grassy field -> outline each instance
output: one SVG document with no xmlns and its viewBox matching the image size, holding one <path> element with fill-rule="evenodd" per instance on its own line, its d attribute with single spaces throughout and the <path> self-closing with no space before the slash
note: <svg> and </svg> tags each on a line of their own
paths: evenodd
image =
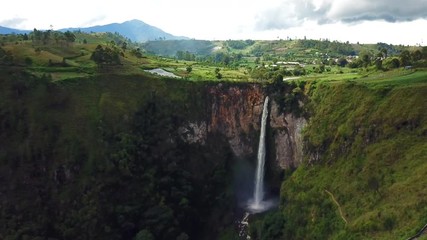
<svg viewBox="0 0 427 240">
<path fill-rule="evenodd" d="M 145 44 L 128 43 L 128 47 L 122 49 L 121 43 L 126 42 L 125 38 L 119 35 L 110 33 L 89 33 L 75 32 L 75 42 L 67 42 L 50 40 L 47 44 L 31 40 L 9 41 L 3 41 L 1 48 L 12 53 L 15 65 L 24 67 L 29 71 L 37 75 L 50 74 L 54 81 L 70 78 L 90 76 L 98 73 L 131 74 L 143 74 L 145 70 L 150 69 L 161 68 L 185 79 L 194 81 L 211 80 L 242 81 L 246 82 L 271 80 L 277 71 L 284 68 L 275 69 L 271 66 L 280 61 L 297 61 L 304 64 L 304 69 L 308 75 L 299 77 L 304 80 L 329 81 L 355 80 L 368 83 L 374 82 L 378 85 L 397 84 L 397 78 L 401 79 L 404 84 L 404 77 L 414 71 L 376 71 L 372 67 L 351 69 L 347 67 L 339 67 L 335 65 L 327 65 L 324 73 L 316 73 L 322 62 L 334 62 L 331 60 L 347 54 L 365 51 L 373 52 L 377 51 L 378 45 L 363 45 L 325 41 L 301 40 L 253 41 L 248 40 L 242 41 L 159 41 Z M 118 49 L 120 53 L 120 65 L 104 66 L 101 70 L 90 57 L 98 45 Z M 188 61 L 173 59 L 177 48 L 189 48 L 196 52 L 202 52 L 204 57 L 196 61 Z M 160 51 L 167 50 L 171 56 L 163 57 L 149 54 L 140 49 L 143 57 L 136 57 L 133 53 L 135 49 L 152 44 Z M 228 56 L 232 62 L 228 65 L 221 62 L 208 62 L 217 57 L 217 53 Z M 240 54 L 241 60 L 234 62 L 233 58 Z M 253 73 L 259 71 L 264 71 L 264 77 Z M 420 78 L 419 82 L 423 82 L 423 74 L 416 73 Z M 188 66 L 192 66 L 191 72 L 187 71 Z M 287 70 L 292 71 L 294 67 L 288 67 Z M 419 73 L 426 69 L 417 69 Z M 236 48 L 236 44 L 242 47 Z M 219 69 L 220 74 L 215 73 Z"/>
<path fill-rule="evenodd" d="M 67 46 L 34 46 L 31 41 L 21 42 L 19 44 L 11 43 L 3 45 L 4 49 L 13 53 L 15 64 L 25 67 L 29 71 L 37 75 L 45 74 L 50 74 L 54 81 L 77 77 L 82 77 L 98 73 L 113 73 L 125 75 L 142 73 L 147 69 L 162 68 L 184 78 L 191 80 L 216 80 L 215 68 L 221 68 L 222 80 L 243 81 L 248 81 L 249 77 L 244 68 L 237 68 L 219 67 L 196 62 L 177 60 L 154 56 L 146 56 L 142 58 L 138 58 L 132 55 L 130 51 L 124 51 L 121 60 L 121 65 L 112 66 L 100 70 L 90 58 L 92 53 L 98 44 L 96 43 L 97 37 L 93 39 L 86 44 L 80 43 L 74 43 Z M 188 74 L 186 66 L 192 66 L 192 72 Z M 27 63 L 29 58 L 32 63 Z"/>
</svg>

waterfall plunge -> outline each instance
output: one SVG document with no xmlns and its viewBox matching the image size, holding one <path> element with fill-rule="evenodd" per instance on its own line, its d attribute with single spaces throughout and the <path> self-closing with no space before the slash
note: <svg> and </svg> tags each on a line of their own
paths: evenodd
<svg viewBox="0 0 427 240">
<path fill-rule="evenodd" d="M 268 104 L 269 100 L 268 95 L 264 101 L 262 116 L 261 123 L 261 129 L 259 141 L 257 160 L 257 165 L 255 179 L 255 187 L 254 192 L 253 199 L 250 200 L 249 205 L 249 210 L 252 212 L 260 212 L 264 211 L 268 209 L 274 205 L 272 202 L 263 200 L 264 196 L 264 170 L 266 150 L 265 143 L 265 139 L 266 127 L 268 115 Z"/>
<path fill-rule="evenodd" d="M 268 102 L 269 100 L 268 95 L 265 99 L 263 107 L 262 117 L 261 124 L 261 129 L 259 141 L 257 160 L 257 166 L 255 180 L 254 201 L 253 203 L 255 207 L 259 207 L 263 199 L 264 191 L 264 176 L 265 154 L 265 136 L 266 126 L 268 114 Z"/>
</svg>

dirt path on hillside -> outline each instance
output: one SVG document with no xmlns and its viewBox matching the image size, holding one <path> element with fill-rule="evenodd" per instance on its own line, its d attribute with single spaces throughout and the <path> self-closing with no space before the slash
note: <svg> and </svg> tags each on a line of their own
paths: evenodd
<svg viewBox="0 0 427 240">
<path fill-rule="evenodd" d="M 325 192 L 329 194 L 331 197 L 333 201 L 337 206 L 341 217 L 347 226 L 348 222 L 344 216 L 343 212 L 340 205 L 332 193 L 325 189 Z"/>
</svg>

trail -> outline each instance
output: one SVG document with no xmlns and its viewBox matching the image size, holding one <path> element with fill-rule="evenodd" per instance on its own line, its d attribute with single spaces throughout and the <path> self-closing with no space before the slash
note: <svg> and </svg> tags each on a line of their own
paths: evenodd
<svg viewBox="0 0 427 240">
<path fill-rule="evenodd" d="M 337 206 L 341 217 L 347 226 L 348 222 L 344 216 L 340 205 L 337 201 L 332 193 L 325 189 L 325 192 L 328 193 L 331 197 L 333 201 Z"/>
<path fill-rule="evenodd" d="M 427 223 L 417 234 L 407 239 L 408 240 L 417 240 L 421 235 L 426 234 L 427 234 Z"/>
<path fill-rule="evenodd" d="M 286 77 L 288 78 L 283 78 L 283 82 L 284 81 L 294 80 L 299 78 L 301 77 Z"/>
</svg>

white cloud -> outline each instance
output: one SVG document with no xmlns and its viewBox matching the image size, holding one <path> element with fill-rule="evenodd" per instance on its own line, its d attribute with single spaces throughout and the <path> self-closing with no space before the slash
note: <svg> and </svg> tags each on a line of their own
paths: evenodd
<svg viewBox="0 0 427 240">
<path fill-rule="evenodd" d="M 55 29 L 70 27 L 84 27 L 134 19 L 139 19 L 149 24 L 160 28 L 175 35 L 181 35 L 201 39 L 245 39 L 249 38 L 258 39 L 273 39 L 296 35 L 300 37 L 321 38 L 366 42 L 374 42 L 378 40 L 385 42 L 419 43 L 423 38 L 426 42 L 427 36 L 420 29 L 424 29 L 426 25 L 426 20 L 427 12 L 427 0 L 361 0 L 357 1 L 343 0 L 217 0 L 143 0 L 139 1 L 123 0 L 119 1 L 107 0 L 102 1 L 96 0 L 75 0 L 71 2 L 60 2 L 52 0 L 15 0 L 3 3 L 2 12 L 0 16 L 0 25 L 8 27 L 48 29 L 52 24 Z M 408 35 L 400 35 L 401 31 Z"/>
<path fill-rule="evenodd" d="M 263 29 L 284 29 L 300 25 L 306 20 L 313 20 L 321 24 L 336 22 L 356 22 L 380 20 L 391 22 L 413 21 L 419 19 L 427 19 L 427 0 L 408 0 L 404 1 L 400 0 L 360 0 L 356 1 L 350 0 L 288 0 L 274 6 L 262 13 L 263 17 L 258 19 L 257 23 L 257 27 Z"/>
</svg>

